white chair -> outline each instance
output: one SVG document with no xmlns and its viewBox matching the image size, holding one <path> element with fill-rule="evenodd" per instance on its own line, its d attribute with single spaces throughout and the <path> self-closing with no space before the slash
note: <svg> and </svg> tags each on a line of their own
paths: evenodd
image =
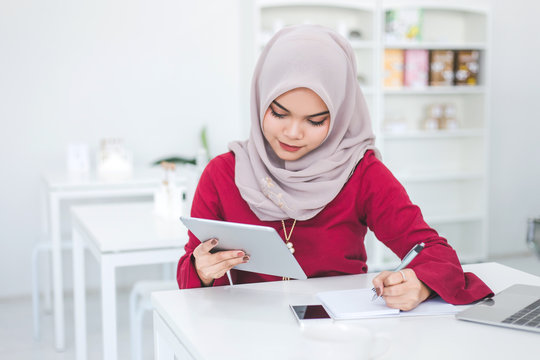
<svg viewBox="0 0 540 360">
<path fill-rule="evenodd" d="M 178 289 L 178 283 L 174 280 L 163 280 L 159 281 L 140 281 L 135 284 L 130 294 L 129 304 L 130 308 L 130 326 L 131 348 L 132 360 L 140 360 L 142 357 L 142 325 L 145 312 L 152 310 L 152 308 L 150 296 L 152 292 L 159 291 L 173 290 Z"/>
</svg>

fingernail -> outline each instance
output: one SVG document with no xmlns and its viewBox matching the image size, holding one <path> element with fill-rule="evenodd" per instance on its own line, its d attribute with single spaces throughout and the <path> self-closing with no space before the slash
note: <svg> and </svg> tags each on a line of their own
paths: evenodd
<svg viewBox="0 0 540 360">
<path fill-rule="evenodd" d="M 212 239 L 211 243 L 212 245 L 216 245 L 218 242 L 218 240 L 216 239 Z"/>
<path fill-rule="evenodd" d="M 239 256 L 244 256 L 244 252 L 241 251 L 237 253 L 237 257 L 238 256 L 241 257 Z"/>
<path fill-rule="evenodd" d="M 243 259 L 244 262 L 247 262 L 249 260 L 249 256 L 244 256 Z"/>
</svg>

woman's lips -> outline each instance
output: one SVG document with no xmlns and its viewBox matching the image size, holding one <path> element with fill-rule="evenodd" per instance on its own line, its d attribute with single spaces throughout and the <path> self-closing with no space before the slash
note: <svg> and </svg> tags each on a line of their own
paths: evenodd
<svg viewBox="0 0 540 360">
<path fill-rule="evenodd" d="M 293 146 L 280 142 L 279 142 L 281 147 L 285 150 L 291 152 L 295 152 L 301 149 L 301 147 L 299 146 Z"/>
</svg>

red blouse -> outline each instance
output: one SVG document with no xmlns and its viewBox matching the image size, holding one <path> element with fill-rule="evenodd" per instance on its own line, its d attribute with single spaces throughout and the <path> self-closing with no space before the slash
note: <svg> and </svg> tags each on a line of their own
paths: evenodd
<svg viewBox="0 0 540 360">
<path fill-rule="evenodd" d="M 402 259 L 415 244 L 425 242 L 425 249 L 407 266 L 415 271 L 417 277 L 450 304 L 466 304 L 492 294 L 488 286 L 473 273 L 464 273 L 455 252 L 444 238 L 426 224 L 418 207 L 412 203 L 403 187 L 372 151 L 368 151 L 360 162 L 349 180 L 340 192 L 321 212 L 311 219 L 297 222 L 290 240 L 294 245 L 295 251 L 294 255 L 308 278 L 363 273 L 367 272 L 364 238 L 368 227 L 375 233 L 376 237 Z M 208 164 L 201 177 L 194 197 L 191 214 L 194 217 L 268 226 L 273 227 L 284 238 L 281 221 L 260 221 L 241 196 L 234 180 L 235 156 L 230 152 L 215 158 Z M 186 254 L 179 259 L 177 279 L 180 288 L 192 288 L 201 286 L 193 261 L 192 252 L 201 242 L 189 231 L 189 240 L 185 247 Z M 231 274 L 234 284 L 281 280 L 277 277 L 232 269 Z M 227 276 L 214 280 L 214 286 L 228 284 Z M 291 228 L 293 220 L 284 221 L 288 232 Z"/>
</svg>

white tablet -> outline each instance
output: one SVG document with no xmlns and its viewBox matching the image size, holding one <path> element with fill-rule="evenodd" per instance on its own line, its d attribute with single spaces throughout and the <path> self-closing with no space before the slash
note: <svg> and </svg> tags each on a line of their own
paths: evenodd
<svg viewBox="0 0 540 360">
<path fill-rule="evenodd" d="M 220 243 L 213 249 L 218 250 L 242 250 L 251 257 L 247 263 L 240 264 L 234 267 L 235 269 L 277 276 L 294 278 L 295 279 L 307 279 L 306 275 L 284 242 L 274 228 L 262 226 L 244 224 L 196 218 L 188 217 L 180 217 L 181 220 L 190 231 L 201 241 L 205 241 L 212 238 L 218 238 Z"/>
</svg>

